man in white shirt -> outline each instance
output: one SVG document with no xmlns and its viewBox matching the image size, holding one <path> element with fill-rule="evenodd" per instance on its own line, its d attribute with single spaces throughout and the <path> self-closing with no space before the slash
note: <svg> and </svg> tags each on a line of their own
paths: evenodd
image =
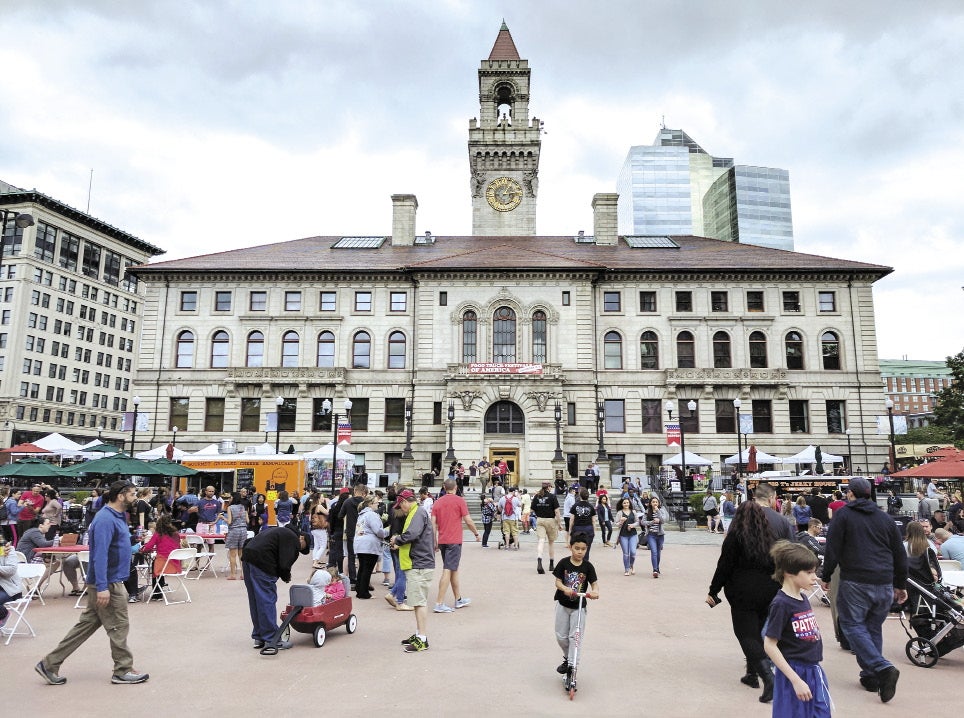
<svg viewBox="0 0 964 718">
<path fill-rule="evenodd" d="M 423 486 L 419 490 L 419 504 L 422 509 L 425 510 L 428 515 L 431 516 L 432 508 L 434 501 L 431 497 L 427 488 Z"/>
</svg>

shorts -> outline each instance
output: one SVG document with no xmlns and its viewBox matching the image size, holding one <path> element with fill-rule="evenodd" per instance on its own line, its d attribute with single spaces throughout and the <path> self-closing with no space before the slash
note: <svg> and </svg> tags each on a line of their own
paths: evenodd
<svg viewBox="0 0 964 718">
<path fill-rule="evenodd" d="M 709 509 L 711 510 L 706 510 L 705 513 L 707 516 L 711 516 L 715 517 L 715 516 L 719 515 L 719 511 L 716 509 Z"/>
<path fill-rule="evenodd" d="M 503 535 L 510 537 L 518 535 L 518 521 L 515 519 L 504 519 L 502 522 L 502 531 Z"/>
<path fill-rule="evenodd" d="M 537 518 L 536 525 L 536 534 L 539 539 L 547 539 L 553 543 L 557 538 L 559 530 L 557 518 Z"/>
<path fill-rule="evenodd" d="M 428 594 L 433 582 L 434 569 L 413 569 L 405 570 L 406 582 L 406 604 L 413 607 L 427 606 L 428 600 Z"/>
<path fill-rule="evenodd" d="M 457 571 L 459 567 L 462 549 L 462 544 L 440 544 L 439 548 L 442 559 L 443 568 L 452 571 Z"/>
</svg>

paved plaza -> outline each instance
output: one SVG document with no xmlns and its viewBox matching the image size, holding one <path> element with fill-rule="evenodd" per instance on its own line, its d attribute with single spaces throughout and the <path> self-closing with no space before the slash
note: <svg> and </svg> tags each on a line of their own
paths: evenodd
<svg viewBox="0 0 964 718">
<path fill-rule="evenodd" d="M 414 615 L 390 609 L 379 585 L 372 600 L 353 600 L 359 628 L 350 636 L 342 627 L 331 632 L 323 648 L 314 648 L 310 635 L 293 633 L 294 648 L 266 658 L 253 651 L 243 582 L 208 577 L 189 582 L 192 604 L 166 606 L 156 603 L 131 605 L 131 644 L 137 670 L 150 672 L 150 682 L 139 686 L 110 686 L 111 664 L 107 638 L 100 632 L 62 666 L 66 686 L 45 686 L 32 668 L 39 658 L 55 646 L 79 615 L 72 598 L 54 598 L 52 587 L 45 606 L 33 605 L 27 613 L 39 636 L 14 638 L 9 646 L 0 645 L 0 669 L 11 705 L 24 705 L 18 696 L 28 695 L 31 716 L 105 716 L 146 712 L 168 715 L 288 715 L 298 711 L 349 716 L 425 716 L 524 715 L 649 714 L 670 717 L 707 716 L 770 716 L 770 706 L 758 703 L 759 692 L 740 684 L 743 660 L 730 627 L 727 603 L 711 610 L 703 602 L 723 538 L 694 530 L 667 534 L 660 580 L 652 579 L 648 551 L 639 550 L 636 576 L 624 577 L 620 552 L 595 544 L 589 557 L 599 572 L 601 599 L 590 605 L 577 697 L 571 704 L 554 669 L 562 659 L 553 634 L 552 576 L 535 573 L 535 536 L 523 536 L 521 550 L 508 552 L 467 542 L 460 572 L 464 594 L 473 604 L 452 614 L 428 614 L 429 651 L 405 655 L 399 641 L 414 632 Z M 829 608 L 815 607 L 825 642 L 825 667 L 838 716 L 940 713 L 960 681 L 964 655 L 959 649 L 928 670 L 911 665 L 904 655 L 905 634 L 896 618 L 885 624 L 885 654 L 902 670 L 896 698 L 887 705 L 858 686 L 856 661 L 833 642 Z M 295 581 L 306 581 L 311 561 L 304 556 L 294 570 Z M 287 601 L 287 585 L 280 584 L 281 606 Z M 566 554 L 560 542 L 556 558 Z"/>
</svg>

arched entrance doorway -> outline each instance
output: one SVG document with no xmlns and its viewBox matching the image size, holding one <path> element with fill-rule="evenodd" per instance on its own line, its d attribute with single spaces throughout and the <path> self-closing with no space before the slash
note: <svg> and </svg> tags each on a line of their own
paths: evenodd
<svg viewBox="0 0 964 718">
<path fill-rule="evenodd" d="M 525 414 L 518 405 L 510 401 L 500 401 L 491 405 L 484 415 L 484 436 L 488 461 L 494 465 L 500 461 L 505 461 L 509 472 L 504 482 L 507 485 L 518 485 L 524 474 L 522 465 L 525 430 Z"/>
</svg>

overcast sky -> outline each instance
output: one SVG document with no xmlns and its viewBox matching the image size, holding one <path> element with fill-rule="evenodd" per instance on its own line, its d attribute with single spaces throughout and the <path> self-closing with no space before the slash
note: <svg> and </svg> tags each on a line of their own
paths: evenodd
<svg viewBox="0 0 964 718">
<path fill-rule="evenodd" d="M 897 271 L 874 286 L 880 357 L 941 360 L 964 349 L 964 4 L 959 0 L 857 0 L 799 3 L 740 0 L 586 2 L 534 0 L 421 2 L 308 0 L 234 1 L 33 0 L 25 3 L 0 2 L 0 57 L 5 90 L 0 108 L 0 178 L 86 210 L 92 168 L 91 214 L 167 250 L 167 259 L 316 235 L 391 234 L 391 193 L 416 193 L 419 201 L 417 231 L 448 235 L 471 233 L 467 121 L 478 114 L 477 71 L 505 18 L 521 54 L 532 66 L 530 113 L 546 122 L 539 181 L 539 234 L 568 234 L 592 229 L 591 197 L 611 190 L 630 145 L 652 143 L 660 124 L 684 129 L 711 154 L 789 170 L 796 250 L 892 266 Z"/>
</svg>

